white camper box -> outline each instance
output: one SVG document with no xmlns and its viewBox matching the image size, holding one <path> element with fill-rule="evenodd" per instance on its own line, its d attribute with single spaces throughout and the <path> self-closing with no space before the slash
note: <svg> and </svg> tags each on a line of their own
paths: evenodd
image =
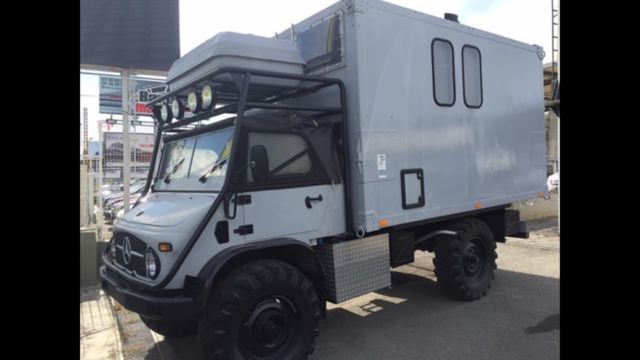
<svg viewBox="0 0 640 360">
<path fill-rule="evenodd" d="M 497 206 L 535 197 L 546 191 L 545 182 L 546 169 L 542 62 L 543 53 L 541 48 L 378 0 L 355 0 L 339 2 L 278 34 L 278 39 L 294 40 L 307 64 L 305 73 L 341 79 L 346 84 L 347 94 L 352 200 L 354 230 L 370 232 L 380 228 Z M 310 95 L 305 101 L 316 104 L 335 99 L 335 94 Z"/>
</svg>

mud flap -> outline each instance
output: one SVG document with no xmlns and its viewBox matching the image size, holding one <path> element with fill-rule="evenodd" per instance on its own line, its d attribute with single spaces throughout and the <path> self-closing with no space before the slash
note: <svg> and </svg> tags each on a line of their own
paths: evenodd
<svg viewBox="0 0 640 360">
<path fill-rule="evenodd" d="M 526 222 L 520 220 L 519 210 L 509 209 L 505 209 L 505 236 L 509 237 L 513 237 L 527 239 L 529 238 L 529 233 Z"/>
</svg>

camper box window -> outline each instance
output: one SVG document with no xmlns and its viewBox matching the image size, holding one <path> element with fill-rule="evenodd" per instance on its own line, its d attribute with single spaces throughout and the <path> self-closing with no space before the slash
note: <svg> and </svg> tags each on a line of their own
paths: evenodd
<svg viewBox="0 0 640 360">
<path fill-rule="evenodd" d="M 452 106 L 455 102 L 454 58 L 453 46 L 449 41 L 442 39 L 434 39 L 431 46 L 432 54 L 433 91 L 435 103 L 441 106 Z"/>
<path fill-rule="evenodd" d="M 331 65 L 338 64 L 342 61 L 342 46 L 341 41 L 342 37 L 340 23 L 341 17 L 338 15 L 333 15 L 312 26 L 299 32 L 297 38 L 297 43 L 303 58 L 307 62 L 306 73 L 312 72 L 323 67 L 327 67 Z"/>
<path fill-rule="evenodd" d="M 476 47 L 468 45 L 465 45 L 462 50 L 463 78 L 464 101 L 467 107 L 472 108 L 477 108 L 481 107 L 483 101 L 482 80 L 481 57 L 480 50 Z"/>
</svg>

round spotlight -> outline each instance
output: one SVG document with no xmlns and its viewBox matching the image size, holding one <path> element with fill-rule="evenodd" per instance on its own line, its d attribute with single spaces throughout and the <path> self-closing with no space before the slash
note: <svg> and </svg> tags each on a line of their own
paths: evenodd
<svg viewBox="0 0 640 360">
<path fill-rule="evenodd" d="M 184 106 L 181 101 L 177 98 L 176 98 L 172 101 L 171 106 L 171 110 L 174 117 L 179 120 L 183 119 L 184 115 Z"/>
<path fill-rule="evenodd" d="M 168 123 L 172 120 L 173 116 L 172 115 L 171 109 L 166 103 L 162 105 L 160 109 L 160 116 L 162 120 L 164 123 Z"/>
<path fill-rule="evenodd" d="M 202 109 L 207 110 L 212 106 L 213 102 L 213 89 L 211 85 L 207 84 L 207 85 L 203 86 L 201 93 Z"/>
<path fill-rule="evenodd" d="M 192 113 L 196 113 L 200 111 L 202 107 L 202 102 L 201 98 L 198 93 L 194 92 L 190 92 L 188 95 L 187 100 L 187 104 Z"/>
</svg>

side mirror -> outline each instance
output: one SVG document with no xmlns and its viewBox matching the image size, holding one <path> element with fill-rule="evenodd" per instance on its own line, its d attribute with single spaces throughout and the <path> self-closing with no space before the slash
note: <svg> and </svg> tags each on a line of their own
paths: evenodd
<svg viewBox="0 0 640 360">
<path fill-rule="evenodd" d="M 266 149 L 264 145 L 253 145 L 250 151 L 250 159 L 253 179 L 257 182 L 263 182 L 267 180 L 269 175 L 269 166 L 268 157 Z"/>
</svg>

